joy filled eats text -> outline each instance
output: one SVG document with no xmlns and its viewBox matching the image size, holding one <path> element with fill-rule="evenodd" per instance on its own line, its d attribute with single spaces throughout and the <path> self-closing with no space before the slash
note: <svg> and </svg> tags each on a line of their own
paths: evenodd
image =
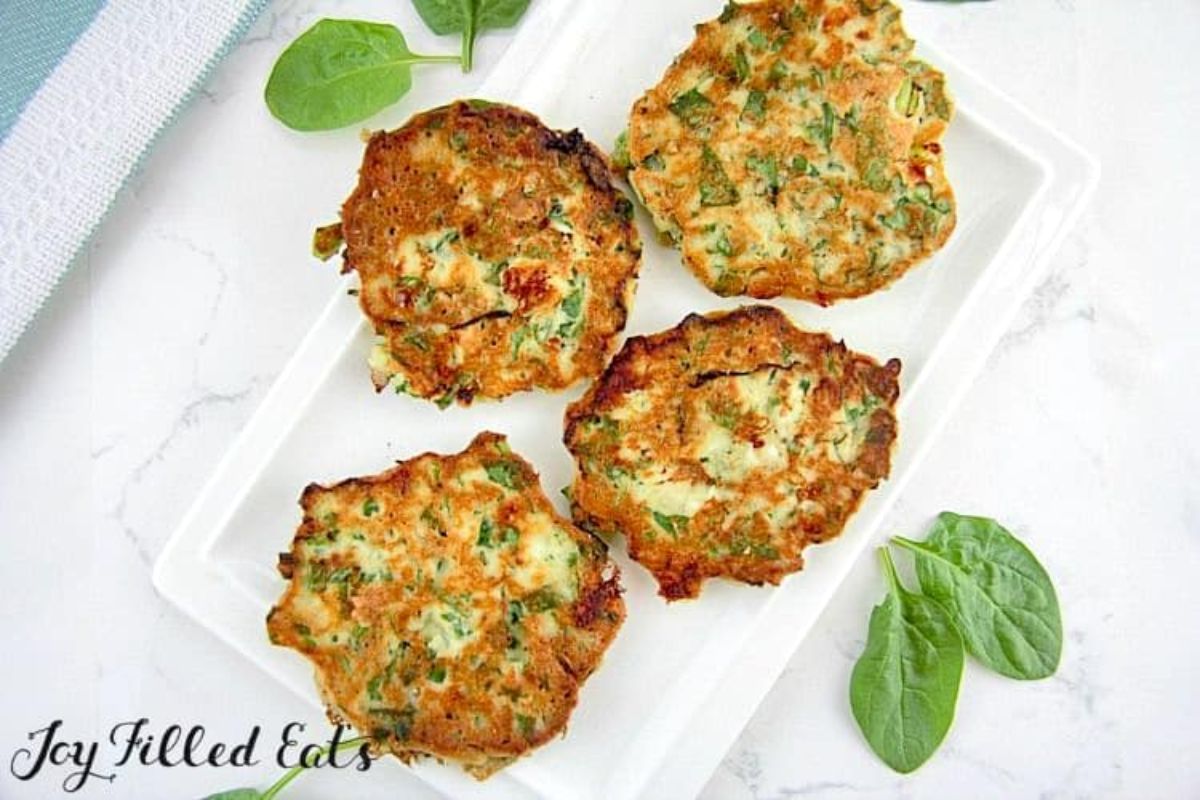
<svg viewBox="0 0 1200 800">
<path fill-rule="evenodd" d="M 15 749 L 9 763 L 10 774 L 22 781 L 49 780 L 61 783 L 62 792 L 75 793 L 93 780 L 113 782 L 123 769 L 143 767 L 253 767 L 259 765 L 264 753 L 282 770 L 301 765 L 311 768 L 353 768 L 362 772 L 370 768 L 371 758 L 366 745 L 338 753 L 339 745 L 355 737 L 353 732 L 339 724 L 324 740 L 305 734 L 305 723 L 291 722 L 282 727 L 275 742 L 263 742 L 262 726 L 255 725 L 242 740 L 234 742 L 217 741 L 210 738 L 202 725 L 187 726 L 172 724 L 160 729 L 153 727 L 148 718 L 115 723 L 102 741 L 75 738 L 65 730 L 61 718 L 27 734 L 29 744 Z"/>
</svg>

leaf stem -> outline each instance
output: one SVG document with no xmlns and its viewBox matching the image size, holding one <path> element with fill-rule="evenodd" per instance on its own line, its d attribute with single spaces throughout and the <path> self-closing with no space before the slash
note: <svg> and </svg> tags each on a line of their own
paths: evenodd
<svg viewBox="0 0 1200 800">
<path fill-rule="evenodd" d="M 899 594 L 903 587 L 900 582 L 888 547 L 885 545 L 878 548 L 884 571 L 889 583 L 890 591 L 894 594 Z"/>
<path fill-rule="evenodd" d="M 928 552 L 926 548 L 920 543 L 900 536 L 892 536 L 891 542 L 902 548 L 911 552 Z"/>
<path fill-rule="evenodd" d="M 439 55 L 433 56 L 418 54 L 412 54 L 413 61 L 409 63 L 462 63 L 462 57 L 458 55 Z"/>
<path fill-rule="evenodd" d="M 463 73 L 469 73 L 473 66 L 473 49 L 476 37 L 474 23 L 469 16 L 462 34 L 462 47 L 460 60 Z"/>
<path fill-rule="evenodd" d="M 261 795 L 262 800 L 274 800 L 283 789 L 309 767 L 302 762 L 289 770 L 274 784 Z M 360 737 L 339 743 L 336 749 L 338 753 L 353 746 L 360 746 L 364 743 L 369 741 L 369 737 Z M 317 759 L 330 753 L 331 747 L 326 747 L 319 750 Z"/>
</svg>

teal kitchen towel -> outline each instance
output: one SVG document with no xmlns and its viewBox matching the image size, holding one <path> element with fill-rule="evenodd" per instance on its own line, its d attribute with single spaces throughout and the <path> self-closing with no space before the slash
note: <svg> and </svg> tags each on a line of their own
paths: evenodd
<svg viewBox="0 0 1200 800">
<path fill-rule="evenodd" d="M 152 143 L 210 71 L 258 15 L 266 0 L 0 0 L 0 349 L 2 360 L 51 292 Z"/>
<path fill-rule="evenodd" d="M 56 2 L 0 2 L 0 58 L 0 141 L 4 137 L 28 101 L 73 44 L 93 20 L 103 5 L 103 0 L 60 0 Z"/>
</svg>

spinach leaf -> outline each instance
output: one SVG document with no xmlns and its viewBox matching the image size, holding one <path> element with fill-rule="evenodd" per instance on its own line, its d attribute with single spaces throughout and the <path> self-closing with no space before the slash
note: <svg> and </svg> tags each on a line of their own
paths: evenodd
<svg viewBox="0 0 1200 800">
<path fill-rule="evenodd" d="M 952 722 L 964 663 L 963 642 L 948 612 L 935 601 L 903 589 L 886 547 L 879 550 L 890 587 L 886 599 L 872 611 L 866 648 L 853 669 L 850 686 L 850 700 L 853 714 L 870 746 L 882 760 L 899 773 L 910 773 L 927 760 L 942 742 Z"/>
<path fill-rule="evenodd" d="M 955 618 L 969 651 L 985 665 L 1005 676 L 1026 680 L 1044 678 L 1056 672 L 1062 649 L 1062 622 L 1054 588 L 1044 568 L 1023 544 L 994 520 L 945 512 L 941 513 L 924 543 L 896 537 L 895 543 L 915 554 L 917 574 L 924 593 L 944 604 Z"/>
<path fill-rule="evenodd" d="M 464 72 L 469 72 L 473 64 L 473 46 L 478 33 L 490 29 L 513 27 L 518 22 L 529 6 L 531 0 L 413 0 L 413 4 L 423 20 L 434 33 L 441 35 L 462 32 L 462 47 L 461 64 Z"/>
<path fill-rule="evenodd" d="M 412 87 L 411 67 L 415 64 L 459 62 L 458 56 L 426 56 L 410 52 L 401 32 L 395 26 L 355 20 L 322 19 L 291 43 L 275 63 L 265 89 L 265 100 L 272 114 L 290 128 L 302 131 L 331 130 L 361 121 L 399 100 Z"/>
<path fill-rule="evenodd" d="M 202 800 L 260 800 L 264 796 L 258 790 L 252 789 L 235 789 L 211 795 Z"/>
</svg>

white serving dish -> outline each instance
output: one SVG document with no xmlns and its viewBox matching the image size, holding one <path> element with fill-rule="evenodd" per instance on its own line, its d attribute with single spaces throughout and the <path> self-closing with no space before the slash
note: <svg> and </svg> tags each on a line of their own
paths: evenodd
<svg viewBox="0 0 1200 800">
<path fill-rule="evenodd" d="M 925 48 L 921 54 L 946 72 L 958 111 L 946 139 L 947 166 L 959 201 L 958 229 L 945 249 L 887 291 L 828 309 L 790 301 L 776 302 L 801 326 L 829 331 L 853 347 L 881 358 L 902 358 L 901 439 L 890 479 L 871 495 L 838 541 L 808 550 L 808 568 L 774 589 L 709 582 L 700 600 L 668 606 L 656 596 L 652 578 L 615 547 L 625 578 L 628 620 L 599 670 L 587 683 L 567 734 L 482 785 L 449 767 L 423 763 L 411 769 L 450 797 L 604 800 L 692 797 L 698 792 L 864 549 L 877 539 L 889 510 L 1093 190 L 1099 171 L 1084 153 L 950 60 Z M 335 295 L 177 530 L 155 567 L 154 581 L 160 593 L 314 705 L 318 703 L 308 663 L 294 653 L 268 644 L 263 619 L 284 586 L 274 569 L 278 552 L 287 549 L 299 518 L 297 499 L 305 484 L 374 472 L 423 451 L 457 452 L 483 428 L 508 433 L 514 448 L 538 466 L 545 489 L 565 511 L 557 490 L 571 481 L 571 461 L 561 442 L 562 409 L 583 390 L 556 395 L 529 394 L 465 409 L 438 410 L 430 403 L 372 391 L 364 361 L 372 337 L 348 291 L 354 279 L 337 281 Z M 634 100 L 691 40 L 693 24 L 718 13 L 723 0 L 540 0 L 479 96 L 528 107 L 555 128 L 577 127 L 603 147 L 614 141 Z M 656 245 L 647 218 L 639 216 L 647 251 L 628 333 L 646 333 L 672 326 L 688 313 L 737 306 L 708 292 L 681 266 L 677 252 Z"/>
</svg>

